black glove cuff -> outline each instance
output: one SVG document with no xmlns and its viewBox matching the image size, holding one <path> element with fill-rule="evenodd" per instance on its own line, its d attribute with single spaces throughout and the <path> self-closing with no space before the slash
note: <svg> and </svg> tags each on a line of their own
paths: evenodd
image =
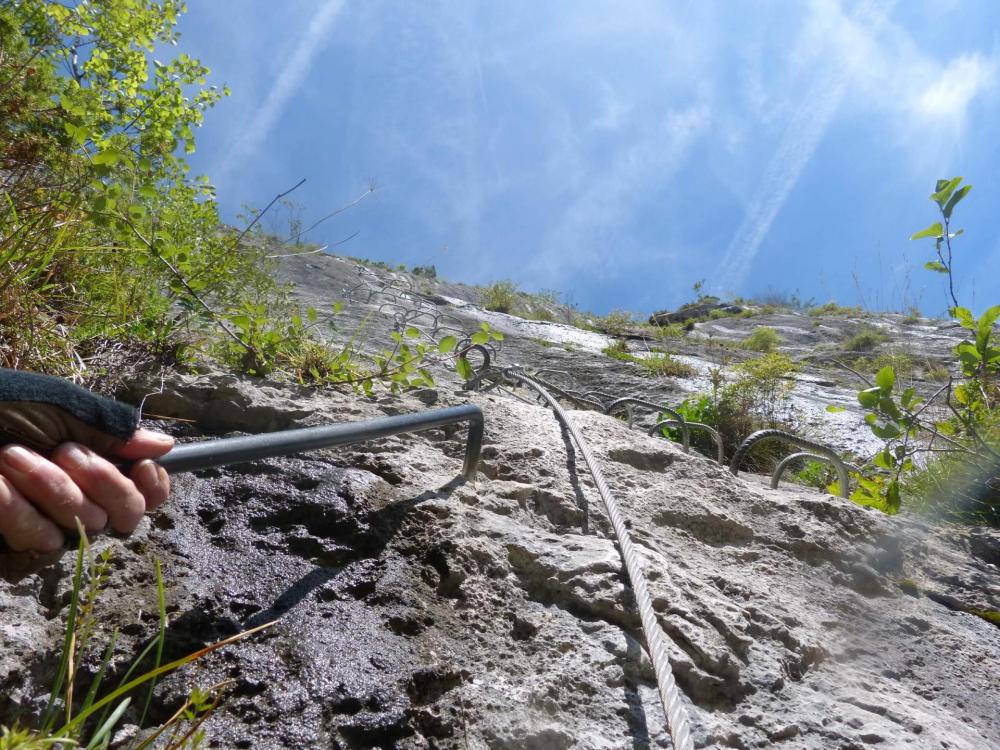
<svg viewBox="0 0 1000 750">
<path fill-rule="evenodd" d="M 137 428 L 139 417 L 138 411 L 132 406 L 99 396 L 60 378 L 29 372 L 0 368 L 0 409 L 3 402 L 34 402 L 56 406 L 97 431 L 125 440 L 131 437 Z"/>
</svg>

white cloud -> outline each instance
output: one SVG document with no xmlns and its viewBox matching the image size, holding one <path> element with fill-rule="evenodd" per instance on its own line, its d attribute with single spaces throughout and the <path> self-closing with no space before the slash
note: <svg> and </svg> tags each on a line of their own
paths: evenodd
<svg viewBox="0 0 1000 750">
<path fill-rule="evenodd" d="M 991 88 L 995 82 L 997 65 L 995 59 L 987 59 L 977 54 L 966 54 L 952 60 L 936 79 L 916 96 L 912 106 L 917 113 L 925 117 L 950 122 L 960 128 L 964 127 L 967 111 L 974 98 Z"/>
<path fill-rule="evenodd" d="M 220 182 L 258 151 L 298 90 L 309 71 L 315 57 L 329 36 L 329 30 L 344 6 L 344 0 L 326 0 L 313 15 L 297 47 L 282 67 L 262 103 L 253 109 L 255 115 L 226 154 L 214 172 Z"/>
</svg>

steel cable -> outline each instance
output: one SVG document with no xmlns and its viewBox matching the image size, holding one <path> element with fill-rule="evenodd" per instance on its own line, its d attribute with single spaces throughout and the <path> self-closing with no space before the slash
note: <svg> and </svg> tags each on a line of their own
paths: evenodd
<svg viewBox="0 0 1000 750">
<path fill-rule="evenodd" d="M 638 608 L 648 649 L 653 665 L 660 697 L 667 718 L 667 727 L 676 750 L 694 750 L 687 710 L 684 705 L 669 663 L 664 635 L 656 616 L 637 549 L 631 539 L 623 514 L 583 436 L 555 398 L 538 382 L 519 368 L 506 368 L 502 372 L 509 379 L 521 382 L 531 387 L 542 396 L 572 436 L 592 475 L 605 508 L 614 529 L 615 535 Z"/>
</svg>

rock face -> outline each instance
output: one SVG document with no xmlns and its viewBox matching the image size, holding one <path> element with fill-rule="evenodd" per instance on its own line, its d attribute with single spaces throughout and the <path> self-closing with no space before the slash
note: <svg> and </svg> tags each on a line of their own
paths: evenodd
<svg viewBox="0 0 1000 750">
<path fill-rule="evenodd" d="M 172 500 L 128 538 L 99 537 L 94 544 L 115 554 L 102 628 L 123 628 L 112 669 L 119 675 L 156 629 L 152 559 L 163 561 L 170 617 L 166 657 L 173 658 L 243 629 L 278 619 L 266 633 L 208 657 L 198 671 L 175 674 L 158 685 L 151 719 L 163 720 L 178 707 L 191 686 L 234 680 L 229 696 L 205 726 L 213 748 L 622 748 L 671 747 L 631 593 L 603 507 L 576 448 L 547 409 L 503 393 L 469 393 L 441 372 L 437 389 L 371 400 L 216 375 L 172 377 L 144 403 L 147 412 L 196 420 L 181 436 L 278 429 L 477 402 L 486 414 L 486 436 L 478 481 L 460 479 L 465 430 L 435 430 L 331 450 L 178 476 Z M 1000 629 L 976 613 L 1000 610 L 1000 533 L 986 529 L 937 528 L 792 486 L 771 491 L 762 477 L 732 474 L 710 460 L 594 411 L 570 411 L 595 452 L 632 528 L 698 747 L 725 748 L 983 748 L 1000 746 Z M 69 551 L 44 562 L 0 551 L 0 724 L 42 709 L 57 657 L 73 555 Z M 591 355 L 561 351 L 579 377 L 611 377 Z M 512 359 L 527 349 L 515 339 L 503 351 Z M 623 390 L 638 384 L 619 372 Z"/>
</svg>

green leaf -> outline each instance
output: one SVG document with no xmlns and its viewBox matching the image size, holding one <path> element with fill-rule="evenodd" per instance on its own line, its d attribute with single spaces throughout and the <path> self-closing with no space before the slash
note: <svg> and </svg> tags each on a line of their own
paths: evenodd
<svg viewBox="0 0 1000 750">
<path fill-rule="evenodd" d="M 889 469 L 895 468 L 896 462 L 895 457 L 889 450 L 887 445 L 883 450 L 878 452 L 873 459 L 873 463 L 880 468 Z"/>
<path fill-rule="evenodd" d="M 937 180 L 935 191 L 930 197 L 943 210 L 947 202 L 954 191 L 962 181 L 962 177 L 955 177 L 950 180 Z"/>
<path fill-rule="evenodd" d="M 947 267 L 939 261 L 929 261 L 924 264 L 925 269 L 941 273 L 947 273 L 948 271 Z"/>
<path fill-rule="evenodd" d="M 490 337 L 497 341 L 504 341 L 504 334 L 498 331 L 490 331 Z"/>
<path fill-rule="evenodd" d="M 489 339 L 489 334 L 485 332 L 480 331 L 472 334 L 471 339 L 474 344 L 482 345 L 488 343 Z"/>
<path fill-rule="evenodd" d="M 1000 305 L 995 305 L 984 312 L 978 321 L 977 334 L 977 349 L 981 355 L 986 352 L 992 329 L 998 317 L 1000 317 Z"/>
<path fill-rule="evenodd" d="M 857 397 L 860 404 L 866 408 L 874 408 L 878 402 L 880 394 L 880 388 L 876 387 L 860 391 Z"/>
<path fill-rule="evenodd" d="M 870 428 L 875 436 L 885 440 L 893 440 L 903 435 L 896 425 L 888 422 L 876 420 L 875 423 L 870 424 Z"/>
<path fill-rule="evenodd" d="M 457 343 L 456 337 L 452 336 L 445 336 L 438 345 L 439 352 L 444 353 L 448 353 L 454 350 Z"/>
<path fill-rule="evenodd" d="M 69 122 L 64 123 L 64 128 L 73 141 L 78 145 L 82 144 L 89 138 L 89 132 L 85 127 L 79 126 Z"/>
<path fill-rule="evenodd" d="M 916 392 L 914 387 L 910 387 L 903 391 L 900 397 L 900 402 L 904 408 L 909 408 L 912 400 Z"/>
<path fill-rule="evenodd" d="M 943 435 L 950 436 L 954 435 L 956 431 L 954 426 L 952 423 L 945 421 L 939 422 L 934 425 L 937 430 Z"/>
<path fill-rule="evenodd" d="M 982 357 L 975 345 L 968 341 L 964 341 L 955 346 L 955 351 L 959 358 L 964 369 L 973 369 L 977 368 L 982 360 Z"/>
<path fill-rule="evenodd" d="M 916 240 L 926 238 L 937 238 L 943 236 L 944 230 L 942 225 L 940 222 L 936 222 L 925 229 L 911 235 L 909 240 Z"/>
<path fill-rule="evenodd" d="M 826 405 L 826 411 L 830 413 L 838 413 L 846 411 L 847 408 L 834 405 Z"/>
<path fill-rule="evenodd" d="M 128 207 L 128 214 L 130 219 L 137 220 L 142 218 L 147 214 L 145 207 L 141 205 L 137 204 L 133 204 Z"/>
<path fill-rule="evenodd" d="M 488 323 L 484 321 L 480 324 L 481 331 L 489 333 L 488 332 L 490 331 L 490 327 Z"/>
<path fill-rule="evenodd" d="M 957 319 L 961 326 L 970 330 L 975 330 L 976 326 L 976 321 L 971 311 L 963 307 L 958 306 L 950 308 L 949 312 L 953 317 Z"/>
<path fill-rule="evenodd" d="M 950 219 L 953 209 L 969 192 L 973 187 L 970 185 L 965 185 L 951 196 L 942 210 L 943 214 L 946 219 Z"/>
<path fill-rule="evenodd" d="M 344 308 L 344 304 L 342 301 L 338 301 L 332 304 L 332 310 L 334 314 L 338 314 L 342 312 Z"/>
<path fill-rule="evenodd" d="M 125 156 L 122 152 L 113 148 L 107 148 L 102 150 L 92 157 L 92 163 L 96 165 L 115 166 Z"/>
<path fill-rule="evenodd" d="M 461 378 L 466 381 L 472 379 L 474 375 L 473 369 L 468 361 L 464 356 L 460 356 L 455 360 L 456 371 Z"/>
<path fill-rule="evenodd" d="M 894 514 L 898 512 L 901 504 L 901 497 L 898 483 L 895 479 L 890 482 L 885 495 L 886 512 L 890 514 Z"/>
<path fill-rule="evenodd" d="M 421 334 L 419 329 L 415 327 L 408 327 L 405 332 L 405 335 L 409 338 L 414 339 L 419 338 Z"/>
<path fill-rule="evenodd" d="M 891 391 L 895 382 L 895 375 L 893 367 L 890 365 L 886 365 L 878 371 L 875 377 L 876 384 L 883 392 L 887 393 Z"/>
</svg>

